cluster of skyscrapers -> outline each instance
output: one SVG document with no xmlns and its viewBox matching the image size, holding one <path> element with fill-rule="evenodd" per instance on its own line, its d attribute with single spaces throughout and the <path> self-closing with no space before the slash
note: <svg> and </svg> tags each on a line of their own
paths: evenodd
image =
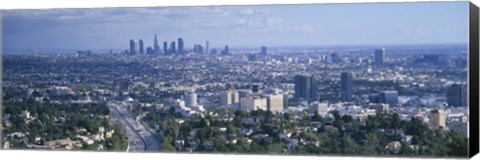
<svg viewBox="0 0 480 160">
<path fill-rule="evenodd" d="M 317 83 L 313 75 L 298 75 L 294 77 L 294 88 L 295 92 L 294 97 L 296 100 L 315 101 L 319 100 L 317 89 Z M 448 87 L 446 92 L 447 104 L 449 106 L 456 107 L 467 106 L 467 89 L 466 85 L 458 84 L 453 84 Z M 339 101 L 345 102 L 349 102 L 353 101 L 353 78 L 352 73 L 348 72 L 342 72 L 340 75 L 340 86 L 338 94 Z M 394 90 L 385 90 L 369 95 L 369 101 L 372 103 L 381 103 L 394 105 L 397 104 L 398 98 L 398 91 Z M 374 49 L 374 58 L 375 62 L 374 64 L 378 66 L 385 65 L 385 49 Z M 335 63 L 341 60 L 340 56 L 336 53 L 331 53 L 331 62 Z M 261 47 L 261 54 L 265 54 L 267 48 Z"/>
<path fill-rule="evenodd" d="M 199 54 L 217 54 L 217 49 L 210 49 L 209 41 L 205 41 L 205 47 L 201 44 L 194 44 L 193 50 L 186 51 L 185 44 L 183 38 L 178 38 L 177 41 L 172 41 L 169 43 L 166 41 L 163 42 L 163 49 L 162 51 L 155 33 L 153 47 L 147 47 L 145 53 L 144 43 L 142 39 L 137 40 L 131 39 L 130 44 L 129 50 L 124 52 L 130 55 L 144 54 L 153 55 L 166 55 L 183 54 L 191 52 Z M 225 44 L 225 49 L 220 53 L 223 55 L 227 55 L 231 54 L 229 50 L 229 46 Z M 261 47 L 261 53 L 266 54 L 266 47 Z"/>
</svg>

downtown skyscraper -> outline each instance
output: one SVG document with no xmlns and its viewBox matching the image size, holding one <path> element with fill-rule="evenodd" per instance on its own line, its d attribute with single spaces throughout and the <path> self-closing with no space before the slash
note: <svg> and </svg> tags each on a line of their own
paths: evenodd
<svg viewBox="0 0 480 160">
<path fill-rule="evenodd" d="M 223 52 L 222 50 L 222 55 L 229 55 L 229 46 L 227 45 L 225 45 L 225 48 Z"/>
<path fill-rule="evenodd" d="M 205 52 L 207 55 L 210 54 L 209 45 L 209 41 L 206 41 L 206 48 Z"/>
<path fill-rule="evenodd" d="M 350 102 L 352 99 L 352 91 L 353 87 L 352 80 L 352 73 L 348 72 L 342 72 L 341 75 L 341 101 L 346 102 Z"/>
<path fill-rule="evenodd" d="M 130 55 L 133 55 L 138 54 L 139 49 L 138 42 L 132 39 L 130 41 L 130 52 L 129 50 Z"/>
<path fill-rule="evenodd" d="M 170 54 L 175 54 L 176 52 L 176 48 L 175 41 L 172 41 L 170 45 L 169 55 Z"/>
<path fill-rule="evenodd" d="M 267 53 L 267 49 L 264 45 L 263 47 L 262 45 L 260 54 L 262 55 L 266 55 Z"/>
<path fill-rule="evenodd" d="M 385 49 L 381 48 L 383 49 L 376 49 L 374 53 L 375 53 L 375 64 L 378 65 L 383 65 L 385 60 Z"/>
<path fill-rule="evenodd" d="M 160 47 L 158 43 L 157 35 L 155 33 L 154 40 L 154 54 L 160 54 Z"/>
<path fill-rule="evenodd" d="M 168 43 L 169 42 L 165 41 L 163 43 L 163 54 L 166 55 L 167 55 L 169 50 L 168 49 Z"/>
<path fill-rule="evenodd" d="M 294 89 L 295 93 L 294 94 L 294 98 L 298 100 L 301 99 L 305 100 L 312 101 L 317 99 L 317 95 L 316 92 L 317 88 L 316 81 L 314 77 L 310 75 L 298 75 L 294 77 Z"/>
<path fill-rule="evenodd" d="M 137 53 L 141 54 L 144 54 L 144 44 L 142 39 L 140 39 L 138 40 L 139 52 Z"/>
<path fill-rule="evenodd" d="M 178 38 L 178 45 L 177 52 L 175 53 L 179 54 L 183 54 L 184 52 L 184 42 L 182 38 Z"/>
</svg>

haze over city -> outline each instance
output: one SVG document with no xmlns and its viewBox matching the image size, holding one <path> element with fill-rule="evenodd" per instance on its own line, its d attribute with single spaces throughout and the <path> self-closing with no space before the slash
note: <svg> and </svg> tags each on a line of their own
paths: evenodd
<svg viewBox="0 0 480 160">
<path fill-rule="evenodd" d="M 128 39 L 144 39 L 146 47 L 153 45 L 153 35 L 157 33 L 159 41 L 169 41 L 183 36 L 187 47 L 209 40 L 212 47 L 221 47 L 228 44 L 234 49 L 239 47 L 280 46 L 319 46 L 342 45 L 417 44 L 432 44 L 467 43 L 468 31 L 468 20 L 464 17 L 468 15 L 468 3 L 449 2 L 431 3 L 426 3 L 390 3 L 338 4 L 255 6 L 228 6 L 192 7 L 124 8 L 89 9 L 68 9 L 7 11 L 3 13 L 3 44 L 5 53 L 14 52 L 30 52 L 34 49 L 41 51 L 51 49 L 70 49 L 74 50 L 85 49 L 97 50 L 102 49 L 111 49 L 120 50 L 127 49 Z"/>
</svg>

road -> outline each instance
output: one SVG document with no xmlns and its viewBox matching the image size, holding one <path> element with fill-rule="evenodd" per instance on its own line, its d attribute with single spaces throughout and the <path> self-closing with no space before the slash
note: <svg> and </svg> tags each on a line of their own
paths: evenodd
<svg viewBox="0 0 480 160">
<path fill-rule="evenodd" d="M 156 152 L 160 151 L 161 147 L 158 143 L 158 142 L 153 133 L 149 132 L 146 128 L 141 122 L 135 120 L 135 119 L 128 110 L 126 104 L 120 104 L 110 103 L 109 108 L 110 106 L 114 109 L 120 114 L 129 127 L 126 127 L 131 129 L 137 136 L 134 136 L 129 134 L 132 138 L 136 140 L 137 138 L 134 137 L 140 137 L 142 143 L 139 143 L 145 146 L 143 151 L 150 152 Z"/>
<path fill-rule="evenodd" d="M 126 132 L 128 139 L 129 147 L 127 151 L 130 152 L 141 152 L 145 151 L 145 144 L 139 134 L 136 133 L 135 129 L 130 126 L 126 120 L 118 110 L 114 107 L 116 105 L 112 104 L 109 104 L 108 106 L 112 114 L 112 120 L 115 121 L 120 122 L 124 127 L 125 125 Z"/>
<path fill-rule="evenodd" d="M 163 132 L 161 132 L 157 133 L 157 131 L 149 126 L 146 122 L 142 121 L 138 121 L 138 120 L 137 118 L 137 122 L 140 122 L 147 130 L 149 132 L 153 135 L 154 135 L 155 140 L 159 143 L 157 144 L 163 144 Z M 162 151 L 163 149 L 163 145 L 159 145 L 159 150 Z M 143 118 L 145 115 L 144 113 L 139 119 Z"/>
</svg>

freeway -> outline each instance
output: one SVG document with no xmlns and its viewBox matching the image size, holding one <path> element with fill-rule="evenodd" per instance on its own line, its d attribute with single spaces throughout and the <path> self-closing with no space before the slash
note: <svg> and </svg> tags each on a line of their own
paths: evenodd
<svg viewBox="0 0 480 160">
<path fill-rule="evenodd" d="M 126 104 L 118 104 L 110 103 L 113 105 L 111 105 L 123 118 L 131 129 L 133 131 L 141 138 L 145 147 L 144 151 L 149 152 L 156 152 L 160 151 L 161 147 L 158 142 L 153 133 L 149 132 L 143 124 L 138 121 L 137 122 L 128 110 Z"/>
<path fill-rule="evenodd" d="M 141 136 L 137 133 L 136 132 L 134 128 L 130 126 L 124 117 L 123 117 L 119 111 L 115 108 L 113 104 L 109 104 L 108 106 L 112 114 L 112 120 L 115 121 L 120 122 L 124 127 L 125 125 L 126 132 L 128 139 L 129 147 L 127 151 L 130 152 L 140 152 L 145 151 L 145 145 L 144 141 Z"/>
</svg>

